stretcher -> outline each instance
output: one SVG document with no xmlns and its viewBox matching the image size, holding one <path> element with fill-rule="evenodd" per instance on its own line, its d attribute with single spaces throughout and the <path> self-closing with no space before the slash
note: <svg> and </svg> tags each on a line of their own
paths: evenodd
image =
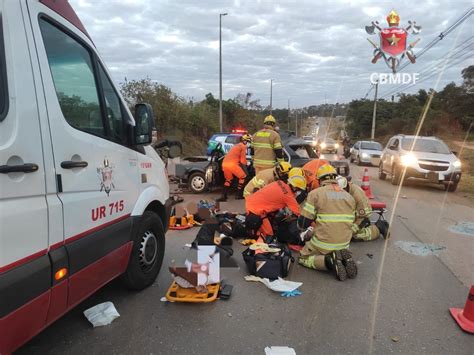
<svg viewBox="0 0 474 355">
<path fill-rule="evenodd" d="M 219 292 L 220 287 L 220 283 L 218 283 L 207 285 L 207 292 L 203 293 L 199 293 L 193 288 L 183 288 L 178 285 L 174 280 L 166 293 L 166 297 L 169 301 L 176 302 L 201 303 L 207 303 L 212 302 L 216 300 Z"/>
</svg>

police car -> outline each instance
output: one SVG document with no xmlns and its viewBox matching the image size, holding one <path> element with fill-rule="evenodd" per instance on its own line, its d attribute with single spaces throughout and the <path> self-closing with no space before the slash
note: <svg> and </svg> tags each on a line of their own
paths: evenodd
<svg viewBox="0 0 474 355">
<path fill-rule="evenodd" d="M 135 107 L 135 119 L 131 114 L 83 25 L 67 1 L 42 0 L 0 1 L 0 290 L 0 354 L 12 352 L 112 279 L 120 276 L 129 288 L 139 290 L 151 285 L 156 279 L 162 264 L 169 209 L 169 188 L 164 164 L 150 144 L 152 135 L 153 115 L 150 105 L 140 104 Z"/>
</svg>

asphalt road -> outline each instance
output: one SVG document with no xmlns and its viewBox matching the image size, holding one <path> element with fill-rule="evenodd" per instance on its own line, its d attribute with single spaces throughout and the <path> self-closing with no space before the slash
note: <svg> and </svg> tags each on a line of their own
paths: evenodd
<svg viewBox="0 0 474 355">
<path fill-rule="evenodd" d="M 372 188 L 378 199 L 388 203 L 390 215 L 393 210 L 392 237 L 389 241 L 379 240 L 367 243 L 352 243 L 351 248 L 360 268 L 357 279 L 339 282 L 331 275 L 294 265 L 288 279 L 303 282 L 301 296 L 286 299 L 267 289 L 264 285 L 244 281 L 246 272 L 240 253 L 244 247 L 235 245 L 235 255 L 241 269 L 223 269 L 224 277 L 235 287 L 231 299 L 207 304 L 185 304 L 160 302 L 172 280 L 165 268 L 173 262 L 178 264 L 185 260 L 188 250 L 184 245 L 194 239 L 197 229 L 168 233 L 164 267 L 156 283 L 151 287 L 139 293 L 132 293 L 123 289 L 119 282 L 113 282 L 87 300 L 24 346 L 18 353 L 81 354 L 115 353 L 120 354 L 263 354 L 266 346 L 276 345 L 293 347 L 297 354 L 329 353 L 376 354 L 394 353 L 409 354 L 474 354 L 474 337 L 461 331 L 451 317 L 447 308 L 463 306 L 468 294 L 468 288 L 473 282 L 473 262 L 474 236 L 452 233 L 447 230 L 454 223 L 473 221 L 474 211 L 472 201 L 454 193 L 447 194 L 439 187 L 410 183 L 402 188 L 394 211 L 397 188 L 386 181 L 377 181 L 375 168 L 369 167 Z M 108 326 L 93 329 L 82 314 L 85 309 L 105 301 L 113 301 L 121 316 Z M 396 242 L 415 242 L 430 243 L 445 248 L 436 255 L 419 256 L 404 252 Z M 362 169 L 351 164 L 354 181 L 360 181 Z M 217 197 L 216 193 L 204 196 L 184 195 L 185 200 Z M 232 201 L 229 206 L 236 210 L 243 209 L 243 201 Z"/>
</svg>

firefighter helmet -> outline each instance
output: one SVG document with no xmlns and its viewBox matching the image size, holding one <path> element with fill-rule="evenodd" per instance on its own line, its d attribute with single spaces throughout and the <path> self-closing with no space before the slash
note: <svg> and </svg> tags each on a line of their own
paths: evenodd
<svg viewBox="0 0 474 355">
<path fill-rule="evenodd" d="M 265 117 L 264 122 L 265 125 L 272 125 L 272 126 L 276 124 L 276 120 L 275 119 L 272 115 L 269 115 Z"/>
<path fill-rule="evenodd" d="M 307 184 L 306 185 L 306 180 L 303 175 L 297 174 L 294 175 L 288 178 L 288 184 L 294 188 L 296 189 L 303 190 L 303 191 L 306 190 Z"/>
<path fill-rule="evenodd" d="M 332 176 L 334 176 L 334 178 L 337 174 L 337 170 L 336 172 L 335 168 L 328 164 L 325 164 L 318 169 L 317 174 L 317 179 L 320 180 L 325 177 Z"/>
<path fill-rule="evenodd" d="M 250 143 L 252 139 L 252 138 L 249 134 L 245 134 L 241 136 L 240 141 L 244 143 Z"/>
</svg>

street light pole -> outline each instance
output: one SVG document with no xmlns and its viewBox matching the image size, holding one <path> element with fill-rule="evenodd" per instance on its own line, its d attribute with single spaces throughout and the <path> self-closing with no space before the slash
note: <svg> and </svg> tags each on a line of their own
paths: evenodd
<svg viewBox="0 0 474 355">
<path fill-rule="evenodd" d="M 288 133 L 290 130 L 290 99 L 288 99 Z"/>
<path fill-rule="evenodd" d="M 378 84 L 378 80 L 375 85 L 375 92 L 374 105 L 372 122 L 371 137 L 372 142 L 374 140 L 375 132 L 376 115 L 377 103 Z"/>
<path fill-rule="evenodd" d="M 270 94 L 270 115 L 272 115 L 272 87 L 273 79 L 271 79 L 271 83 Z"/>
<path fill-rule="evenodd" d="M 223 132 L 223 123 L 222 104 L 222 16 L 226 16 L 228 14 L 226 13 L 222 13 L 220 14 L 219 15 L 219 122 L 220 132 Z"/>
</svg>

